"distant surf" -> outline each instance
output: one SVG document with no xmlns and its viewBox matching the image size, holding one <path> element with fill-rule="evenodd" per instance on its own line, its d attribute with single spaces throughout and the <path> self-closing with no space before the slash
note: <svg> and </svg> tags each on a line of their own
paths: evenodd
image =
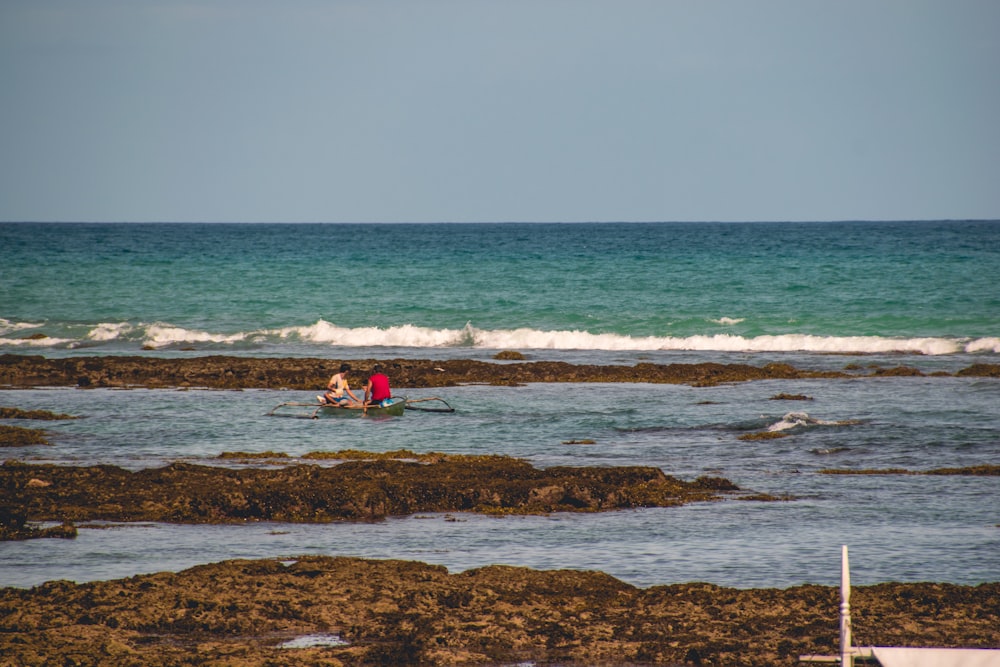
<svg viewBox="0 0 1000 667">
<path fill-rule="evenodd" d="M 969 355 L 995 358 L 1000 352 L 1000 222 L 901 221 L 892 223 L 408 224 L 342 225 L 0 224 L 0 352 L 64 355 L 204 352 L 267 356 L 408 354 L 485 356 L 491 350 L 535 351 L 534 355 L 596 363 L 628 357 L 810 356 L 815 364 L 830 364 L 827 355 L 914 355 L 936 370 Z"/>
<path fill-rule="evenodd" d="M 876 336 L 828 336 L 794 333 L 750 337 L 731 334 L 707 334 L 682 337 L 664 336 L 633 336 L 614 333 L 594 333 L 583 330 L 481 329 L 470 323 L 454 328 L 432 328 L 413 325 L 346 327 L 321 319 L 309 325 L 227 332 L 194 329 L 163 322 L 145 323 L 109 322 L 88 324 L 70 323 L 65 324 L 0 321 L 0 348 L 92 348 L 115 343 L 129 343 L 149 349 L 166 349 L 194 345 L 227 346 L 244 350 L 259 345 L 305 344 L 319 348 L 342 347 L 447 348 L 549 350 L 768 352 L 795 352 L 837 354 L 889 354 L 896 353 L 926 355 L 977 354 L 1000 354 L 1000 337 L 968 338 L 925 337 L 899 338 Z"/>
</svg>

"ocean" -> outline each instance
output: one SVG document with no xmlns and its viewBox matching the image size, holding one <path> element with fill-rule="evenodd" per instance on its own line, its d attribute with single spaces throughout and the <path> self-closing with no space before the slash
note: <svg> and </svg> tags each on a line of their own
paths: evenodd
<svg viewBox="0 0 1000 667">
<path fill-rule="evenodd" d="M 830 475 L 823 470 L 903 469 L 916 472 L 1000 463 L 1000 380 L 943 376 L 977 363 L 1000 364 L 1000 221 L 904 221 L 815 223 L 317 224 L 166 224 L 0 223 L 0 354 L 60 356 L 134 355 L 171 358 L 219 354 L 268 357 L 491 359 L 500 350 L 518 350 L 528 359 L 590 364 L 782 362 L 804 369 L 915 367 L 926 376 L 752 382 L 712 387 L 636 384 L 539 384 L 522 387 L 466 386 L 400 392 L 412 398 L 441 396 L 457 409 L 454 414 L 410 413 L 393 421 L 305 421 L 268 418 L 264 413 L 284 400 L 313 400 L 311 392 L 39 388 L 0 392 L 0 405 L 69 413 L 86 418 L 59 422 L 6 422 L 49 431 L 50 447 L 8 448 L 4 459 L 63 464 L 107 463 L 137 469 L 179 460 L 218 465 L 225 451 L 304 453 L 348 448 L 512 455 L 537 465 L 654 465 L 679 478 L 720 475 L 748 490 L 790 498 L 780 502 L 729 501 L 604 514 L 498 518 L 469 515 L 427 515 L 395 518 L 377 524 L 200 526 L 149 524 L 84 526 L 76 539 L 0 543 L 0 586 L 32 586 L 53 579 L 84 581 L 189 567 L 226 558 L 283 557 L 306 553 L 420 560 L 460 570 L 496 563 L 533 567 L 599 570 L 641 586 L 698 581 L 738 587 L 775 587 L 839 581 L 839 545 L 850 545 L 855 583 L 933 581 L 972 584 L 1000 579 L 1000 478 L 962 475 Z M 784 430 L 790 437 L 748 442 L 738 436 L 765 429 Z M 780 394 L 803 395 L 809 400 L 780 400 Z"/>
</svg>

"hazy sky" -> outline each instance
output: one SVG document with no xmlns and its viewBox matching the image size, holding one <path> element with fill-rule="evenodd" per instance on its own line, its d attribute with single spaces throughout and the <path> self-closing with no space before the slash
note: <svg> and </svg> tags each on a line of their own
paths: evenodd
<svg viewBox="0 0 1000 667">
<path fill-rule="evenodd" d="M 1000 2 L 994 0 L 226 0 L 0 0 L 0 221 L 626 221 L 1000 218 Z"/>
</svg>

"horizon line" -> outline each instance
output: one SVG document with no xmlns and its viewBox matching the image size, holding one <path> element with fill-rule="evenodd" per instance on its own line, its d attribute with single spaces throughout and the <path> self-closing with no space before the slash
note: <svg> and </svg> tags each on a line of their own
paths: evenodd
<svg viewBox="0 0 1000 667">
<path fill-rule="evenodd" d="M 557 224 L 774 224 L 797 223 L 805 224 L 888 223 L 911 222 L 915 223 L 938 222 L 1000 222 L 1000 218 L 960 218 L 854 218 L 832 219 L 767 219 L 745 220 L 586 220 L 482 220 L 408 221 L 404 220 L 388 221 L 274 221 L 259 220 L 251 221 L 227 220 L 181 220 L 177 221 L 163 220 L 1 220 L 0 224 L 146 224 L 207 225 L 211 224 L 230 225 L 276 225 L 280 224 L 299 225 L 426 225 L 452 224 L 461 225 L 486 224 L 527 224 L 534 225 Z"/>
</svg>

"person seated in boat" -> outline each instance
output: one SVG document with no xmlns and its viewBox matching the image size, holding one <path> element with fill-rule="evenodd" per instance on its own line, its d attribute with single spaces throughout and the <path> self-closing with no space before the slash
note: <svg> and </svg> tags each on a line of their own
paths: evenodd
<svg viewBox="0 0 1000 667">
<path fill-rule="evenodd" d="M 347 376 L 351 370 L 351 366 L 347 363 L 343 363 L 340 367 L 339 372 L 333 375 L 327 385 L 328 391 L 322 395 L 317 397 L 322 404 L 331 405 L 335 405 L 341 407 L 355 407 L 361 405 L 361 401 L 357 397 L 351 390 L 348 383 Z"/>
<path fill-rule="evenodd" d="M 385 406 L 391 399 L 391 391 L 388 377 L 384 373 L 381 364 L 376 364 L 373 368 L 372 372 L 367 379 L 364 388 L 364 405 Z"/>
</svg>

